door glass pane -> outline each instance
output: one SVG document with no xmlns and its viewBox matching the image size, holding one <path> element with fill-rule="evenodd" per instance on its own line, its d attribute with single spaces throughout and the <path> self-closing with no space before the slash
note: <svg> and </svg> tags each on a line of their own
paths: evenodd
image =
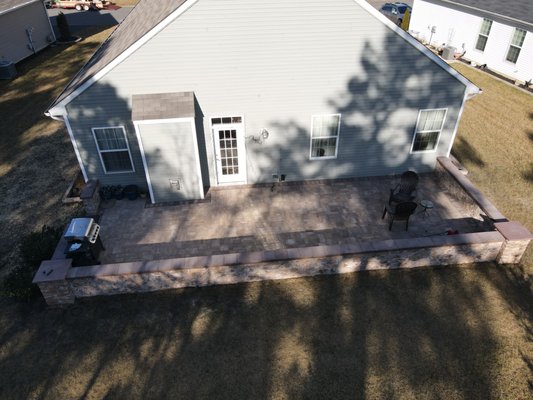
<svg viewBox="0 0 533 400">
<path fill-rule="evenodd" d="M 237 131 L 233 129 L 228 130 L 223 130 L 219 131 L 219 137 L 220 155 L 221 167 L 222 175 L 233 175 L 238 174 L 239 168 L 238 170 L 237 143 Z"/>
</svg>

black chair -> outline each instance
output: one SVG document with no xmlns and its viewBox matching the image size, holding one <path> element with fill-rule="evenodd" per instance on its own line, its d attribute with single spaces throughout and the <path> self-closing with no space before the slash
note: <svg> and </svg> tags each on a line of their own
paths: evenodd
<svg viewBox="0 0 533 400">
<path fill-rule="evenodd" d="M 416 197 L 416 188 L 418 184 L 419 178 L 415 172 L 411 171 L 406 171 L 401 175 L 401 179 L 399 184 L 395 187 L 390 189 L 389 204 L 396 203 L 408 202 L 414 200 Z"/>
<path fill-rule="evenodd" d="M 391 231 L 394 220 L 406 220 L 406 226 L 405 230 L 408 231 L 408 224 L 410 216 L 412 215 L 417 207 L 417 203 L 413 202 L 404 202 L 394 205 L 387 205 L 384 210 L 382 217 L 383 220 L 388 212 L 390 218 L 389 229 Z"/>
</svg>

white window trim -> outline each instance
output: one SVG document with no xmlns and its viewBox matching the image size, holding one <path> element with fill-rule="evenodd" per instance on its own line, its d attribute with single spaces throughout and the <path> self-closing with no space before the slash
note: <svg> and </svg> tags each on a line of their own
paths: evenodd
<svg viewBox="0 0 533 400">
<path fill-rule="evenodd" d="M 516 31 L 519 30 L 525 31 L 526 33 L 524 36 L 524 43 L 527 35 L 527 31 L 523 29 L 518 28 L 514 28 L 511 35 L 507 49 L 504 56 L 504 61 L 512 65 L 516 65 L 519 59 L 523 45 L 522 43 L 522 46 L 517 46 L 512 44 L 513 39 Z M 517 58 L 515 62 L 513 62 L 507 59 L 508 54 L 511 47 L 514 47 L 520 50 Z"/>
<path fill-rule="evenodd" d="M 416 126 L 413 134 L 410 152 L 410 154 L 414 154 L 435 153 L 437 150 L 439 145 L 440 139 L 441 134 L 446 120 L 448 108 L 437 108 L 435 109 L 420 109 L 418 113 Z M 414 147 L 415 140 L 417 133 L 434 132 L 435 130 L 422 131 L 418 131 L 418 126 L 421 114 L 421 112 L 426 111 L 440 111 L 444 109 L 445 113 L 441 125 L 440 129 L 438 130 L 438 134 L 435 146 L 435 148 L 431 150 L 420 150 L 416 151 L 413 149 Z"/>
<path fill-rule="evenodd" d="M 108 126 L 104 127 L 95 127 L 91 128 L 93 136 L 101 163 L 103 170 L 106 175 L 119 174 L 130 173 L 134 173 L 135 169 L 128 140 L 126 130 L 124 126 Z M 95 131 L 100 129 L 122 129 L 122 130 L 126 144 L 126 150 L 127 149 L 131 165 L 132 170 L 116 171 L 108 172 L 105 165 L 102 155 L 102 153 L 111 152 L 124 151 L 125 149 L 101 150 L 98 144 L 98 141 L 96 137 Z"/>
<path fill-rule="evenodd" d="M 309 160 L 321 160 L 336 159 L 338 155 L 338 149 L 340 137 L 341 113 L 337 113 L 335 114 L 313 114 L 311 118 L 310 142 L 309 155 Z M 335 136 L 330 136 L 313 137 L 312 132 L 313 132 L 314 122 L 313 122 L 315 117 L 328 117 L 330 116 L 338 116 L 337 135 Z M 338 139 L 336 140 L 335 155 L 331 156 L 317 157 L 312 155 L 312 145 L 314 139 L 323 139 L 334 138 Z"/>
<path fill-rule="evenodd" d="M 248 183 L 248 175 L 247 173 L 248 165 L 246 165 L 243 171 L 244 181 L 243 183 L 239 182 L 235 183 L 232 182 L 228 183 L 222 183 L 218 182 L 218 175 L 216 155 L 216 147 L 215 140 L 213 135 L 215 126 L 224 125 L 242 125 L 243 131 L 243 143 L 245 154 L 247 159 L 246 130 L 245 119 L 244 114 L 233 114 L 231 115 L 219 115 L 207 117 L 209 120 L 209 129 L 212 144 L 213 152 L 213 156 L 212 160 L 214 167 L 215 175 L 215 179 L 217 186 L 228 186 Z M 217 118 L 233 118 L 236 117 L 241 117 L 241 123 L 229 123 L 213 124 L 212 119 Z"/>
<path fill-rule="evenodd" d="M 474 45 L 474 50 L 480 52 L 480 53 L 484 53 L 487 45 L 489 36 L 490 34 L 490 30 L 492 29 L 492 25 L 494 21 L 487 18 L 482 18 L 482 20 L 478 30 L 478 34 L 476 38 L 476 41 Z M 485 20 L 489 21 L 491 22 L 489 30 L 489 34 L 486 35 L 481 33 L 481 30 L 483 26 L 483 24 Z M 479 36 L 482 36 L 486 38 L 485 47 L 483 50 L 477 49 L 477 43 L 479 39 Z"/>
</svg>

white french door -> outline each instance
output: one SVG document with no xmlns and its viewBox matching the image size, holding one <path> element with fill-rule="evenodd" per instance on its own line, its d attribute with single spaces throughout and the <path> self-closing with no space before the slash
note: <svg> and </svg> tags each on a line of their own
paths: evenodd
<svg viewBox="0 0 533 400">
<path fill-rule="evenodd" d="M 215 147 L 215 155 L 217 175 L 218 184 L 241 183 L 246 183 L 246 160 L 245 149 L 244 126 L 240 117 L 234 117 L 232 118 L 213 118 L 212 122 L 213 139 Z M 216 121 L 221 123 L 213 123 Z"/>
</svg>

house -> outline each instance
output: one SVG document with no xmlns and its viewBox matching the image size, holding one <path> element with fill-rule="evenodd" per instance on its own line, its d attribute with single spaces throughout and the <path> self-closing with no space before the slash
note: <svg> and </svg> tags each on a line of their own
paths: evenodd
<svg viewBox="0 0 533 400">
<path fill-rule="evenodd" d="M 415 0 L 413 6 L 413 12 L 410 23 L 410 31 L 420 39 L 436 47 L 444 45 L 456 47 L 459 52 L 466 51 L 464 58 L 478 65 L 485 65 L 490 69 L 508 78 L 522 83 L 533 80 L 533 5 L 531 0 Z"/>
<path fill-rule="evenodd" d="M 56 39 L 45 8 L 42 0 L 3 0 L 0 4 L 0 61 L 16 63 L 46 47 Z"/>
<path fill-rule="evenodd" d="M 288 0 L 267 2 L 259 0 L 141 0 L 48 109 L 47 115 L 65 122 L 85 180 L 98 179 L 102 185 L 137 185 L 148 190 L 153 203 L 203 198 L 208 187 L 272 182 L 280 178 L 289 181 L 328 179 L 395 174 L 410 169 L 421 172 L 433 170 L 437 157 L 449 155 L 465 100 L 480 90 L 363 0 Z"/>
</svg>

